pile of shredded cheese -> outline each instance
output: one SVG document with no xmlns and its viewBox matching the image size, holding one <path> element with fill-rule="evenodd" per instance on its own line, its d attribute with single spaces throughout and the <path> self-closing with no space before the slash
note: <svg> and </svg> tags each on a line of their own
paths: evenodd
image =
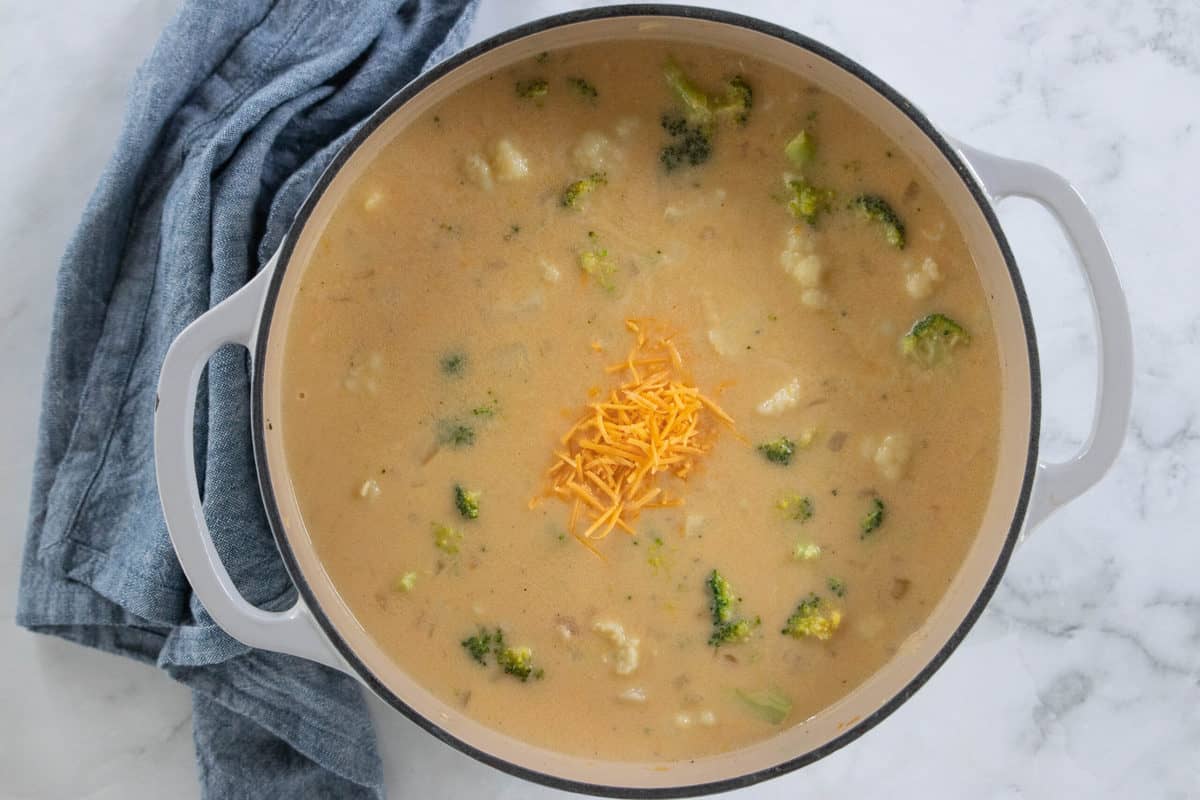
<svg viewBox="0 0 1200 800">
<path fill-rule="evenodd" d="M 695 387 L 686 383 L 681 356 L 672 339 L 652 323 L 627 320 L 626 326 L 636 337 L 636 343 L 625 361 L 607 368 L 608 374 L 623 374 L 624 383 L 612 390 L 607 400 L 589 404 L 584 414 L 560 440 L 565 449 L 555 451 L 555 462 L 547 473 L 548 487 L 543 497 L 556 497 L 571 506 L 569 532 L 590 548 L 589 540 L 605 538 L 615 527 L 634 535 L 631 522 L 645 509 L 683 505 L 682 498 L 669 496 L 658 484 L 660 476 L 667 473 L 686 480 L 699 457 L 710 451 L 717 431 L 707 423 L 706 412 L 732 428 L 734 420 Z M 580 531 L 582 517 L 587 519 L 586 527 Z M 542 499 L 534 498 L 531 508 Z"/>
</svg>

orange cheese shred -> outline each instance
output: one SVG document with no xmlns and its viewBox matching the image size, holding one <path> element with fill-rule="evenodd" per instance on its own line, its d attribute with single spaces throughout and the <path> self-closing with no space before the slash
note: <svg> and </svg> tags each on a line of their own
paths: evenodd
<svg viewBox="0 0 1200 800">
<path fill-rule="evenodd" d="M 683 497 L 670 497 L 658 482 L 663 475 L 686 481 L 699 459 L 712 449 L 720 423 L 736 431 L 734 419 L 696 388 L 685 373 L 683 356 L 663 326 L 651 320 L 626 320 L 626 327 L 637 339 L 627 358 L 606 368 L 606 373 L 621 376 L 622 383 L 609 391 L 608 399 L 589 403 L 562 439 L 548 472 L 542 498 L 557 498 L 570 507 L 569 533 L 599 556 L 590 540 L 601 540 L 616 528 L 634 536 L 633 521 L 646 509 L 678 507 L 684 503 Z"/>
</svg>

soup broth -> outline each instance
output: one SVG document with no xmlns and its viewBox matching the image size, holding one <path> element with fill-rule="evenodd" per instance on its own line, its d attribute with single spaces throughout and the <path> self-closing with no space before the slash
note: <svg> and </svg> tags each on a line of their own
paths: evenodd
<svg viewBox="0 0 1200 800">
<path fill-rule="evenodd" d="M 782 68 L 716 49 L 666 42 L 628 41 L 546 53 L 471 84 L 424 114 L 389 142 L 335 210 L 301 277 L 286 339 L 281 427 L 289 472 L 309 535 L 334 585 L 359 622 L 405 672 L 466 714 L 522 740 L 582 756 L 622 760 L 677 760 L 731 750 L 805 721 L 873 675 L 921 625 L 950 583 L 980 525 L 997 458 L 1000 374 L 986 299 L 955 220 L 906 153 L 851 108 Z"/>
</svg>

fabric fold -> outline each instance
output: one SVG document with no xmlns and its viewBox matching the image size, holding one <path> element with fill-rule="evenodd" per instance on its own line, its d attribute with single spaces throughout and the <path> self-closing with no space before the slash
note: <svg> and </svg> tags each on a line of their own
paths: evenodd
<svg viewBox="0 0 1200 800">
<path fill-rule="evenodd" d="M 347 137 L 381 102 L 466 40 L 475 0 L 240 0 L 219 5 L 186 2 L 136 76 L 116 150 L 84 213 L 60 268 L 16 621 L 27 628 L 158 665 L 193 690 L 195 740 L 202 786 L 207 797 L 381 797 L 382 771 L 364 698 L 356 682 L 328 668 L 289 656 L 252 650 L 223 633 L 192 594 L 172 549 L 159 506 L 153 461 L 152 420 L 159 367 L 169 343 L 186 324 L 245 284 L 273 253 L 304 197 Z M 255 605 L 282 609 L 296 596 L 272 540 L 258 493 L 250 436 L 249 370 L 246 352 L 228 346 L 210 360 L 197 409 L 196 451 L 205 512 L 218 550 L 240 591 Z"/>
</svg>

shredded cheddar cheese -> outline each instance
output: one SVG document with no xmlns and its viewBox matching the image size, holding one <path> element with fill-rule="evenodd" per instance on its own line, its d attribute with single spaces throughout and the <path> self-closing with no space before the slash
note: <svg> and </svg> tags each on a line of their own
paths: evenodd
<svg viewBox="0 0 1200 800">
<path fill-rule="evenodd" d="M 591 403 L 563 437 L 547 476 L 548 487 L 542 496 L 531 501 L 532 508 L 544 497 L 556 497 L 571 506 L 568 526 L 571 534 L 592 549 L 589 540 L 601 539 L 617 528 L 634 535 L 632 523 L 643 510 L 683 505 L 683 498 L 670 496 L 658 483 L 661 475 L 668 474 L 685 481 L 699 458 L 710 450 L 715 438 L 715 427 L 707 422 L 709 415 L 732 428 L 734 420 L 694 386 L 687 384 L 682 358 L 671 337 L 651 323 L 627 320 L 627 327 L 636 337 L 636 343 L 625 361 L 606 368 L 609 374 L 623 374 L 624 381 L 605 400 Z"/>
</svg>

